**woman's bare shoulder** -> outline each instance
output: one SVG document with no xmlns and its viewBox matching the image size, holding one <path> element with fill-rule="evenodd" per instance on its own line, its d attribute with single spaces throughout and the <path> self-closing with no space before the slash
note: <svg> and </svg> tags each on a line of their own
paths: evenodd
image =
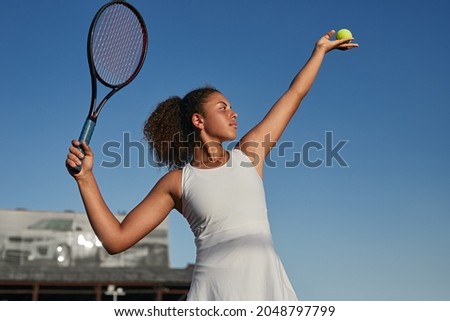
<svg viewBox="0 0 450 321">
<path fill-rule="evenodd" d="M 182 173 L 182 169 L 174 169 L 176 170 L 172 170 L 163 175 L 164 176 L 160 179 L 166 181 L 167 183 L 171 183 L 173 181 L 181 181 Z"/>
<path fill-rule="evenodd" d="M 182 176 L 182 169 L 175 169 L 177 170 L 172 170 L 167 173 L 159 180 L 158 185 L 161 185 L 172 197 L 175 203 L 175 208 L 179 209 L 181 205 L 182 187 L 181 188 Z"/>
</svg>

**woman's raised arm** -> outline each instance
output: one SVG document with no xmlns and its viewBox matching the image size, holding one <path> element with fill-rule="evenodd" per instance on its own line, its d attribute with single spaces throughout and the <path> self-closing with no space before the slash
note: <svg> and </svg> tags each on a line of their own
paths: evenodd
<svg viewBox="0 0 450 321">
<path fill-rule="evenodd" d="M 346 50 L 358 47 L 358 44 L 349 41 L 353 39 L 330 40 L 336 31 L 332 30 L 317 41 L 314 49 L 309 59 L 300 71 L 295 76 L 286 92 L 278 99 L 263 119 L 242 138 L 239 143 L 239 148 L 253 159 L 253 162 L 261 177 L 263 172 L 264 160 L 272 148 L 277 142 L 295 113 L 298 109 L 304 97 L 306 96 L 315 80 L 326 53 L 334 49 Z"/>
</svg>

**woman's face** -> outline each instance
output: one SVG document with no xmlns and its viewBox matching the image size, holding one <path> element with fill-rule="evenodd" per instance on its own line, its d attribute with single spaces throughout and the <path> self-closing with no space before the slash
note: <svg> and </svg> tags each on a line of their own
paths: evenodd
<svg viewBox="0 0 450 321">
<path fill-rule="evenodd" d="M 237 114 L 231 107 L 231 105 L 224 95 L 219 92 L 215 92 L 210 94 L 203 106 L 204 113 L 201 116 L 201 135 L 203 134 L 203 139 L 221 142 L 233 140 L 237 137 Z"/>
</svg>

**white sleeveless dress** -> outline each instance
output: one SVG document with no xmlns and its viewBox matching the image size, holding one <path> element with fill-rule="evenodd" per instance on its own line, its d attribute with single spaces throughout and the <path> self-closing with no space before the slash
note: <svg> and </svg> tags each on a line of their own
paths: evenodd
<svg viewBox="0 0 450 321">
<path fill-rule="evenodd" d="M 191 287 L 186 300 L 235 300 L 267 301 L 272 300 L 298 300 L 273 244 L 267 214 L 265 195 L 262 180 L 246 154 L 235 148 L 230 154 L 229 161 L 221 167 L 209 169 L 198 169 L 189 164 L 183 168 L 182 181 L 182 211 L 194 234 L 197 251 Z"/>
</svg>

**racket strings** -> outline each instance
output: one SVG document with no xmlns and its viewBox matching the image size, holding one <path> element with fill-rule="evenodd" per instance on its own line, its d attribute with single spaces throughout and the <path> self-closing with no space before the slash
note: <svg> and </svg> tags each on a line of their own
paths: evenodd
<svg viewBox="0 0 450 321">
<path fill-rule="evenodd" d="M 93 60 L 97 73 L 102 80 L 111 86 L 119 86 L 125 83 L 134 76 L 138 69 L 144 53 L 145 42 L 143 28 L 140 21 L 132 11 L 127 7 L 120 4 L 116 4 L 108 7 L 99 18 L 96 26 L 93 32 L 92 47 Z"/>
</svg>

